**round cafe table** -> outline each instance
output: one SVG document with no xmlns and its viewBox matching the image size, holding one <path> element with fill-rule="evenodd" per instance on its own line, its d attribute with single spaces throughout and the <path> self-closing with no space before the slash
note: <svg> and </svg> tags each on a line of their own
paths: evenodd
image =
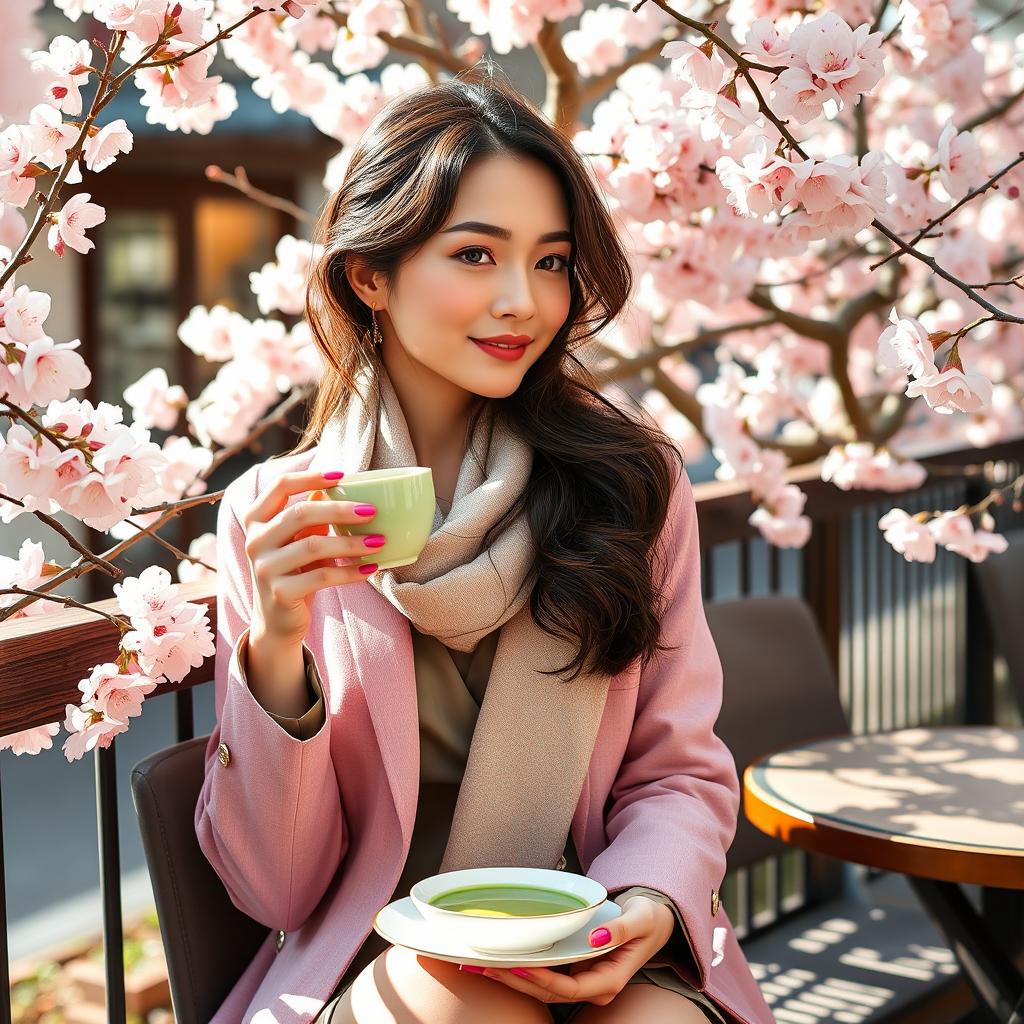
<svg viewBox="0 0 1024 1024">
<path fill-rule="evenodd" d="M 920 899 L 945 934 L 982 1009 L 998 1024 L 1024 1024 L 1024 978 L 1014 962 L 1013 947 L 1020 945 L 1024 889 L 1024 729 L 959 725 L 830 737 L 770 754 L 748 765 L 743 778 L 746 816 L 759 830 L 809 851 L 904 874 Z M 999 893 L 1012 936 L 997 935 L 992 921 L 979 913 L 961 888 L 964 883 L 1012 891 Z"/>
</svg>

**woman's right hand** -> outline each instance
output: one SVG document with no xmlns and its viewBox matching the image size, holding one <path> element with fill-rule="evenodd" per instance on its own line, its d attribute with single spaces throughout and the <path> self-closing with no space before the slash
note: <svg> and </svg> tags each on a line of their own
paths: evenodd
<svg viewBox="0 0 1024 1024">
<path fill-rule="evenodd" d="M 250 634 L 288 646 L 301 647 L 310 625 L 312 600 L 316 592 L 327 587 L 364 581 L 376 567 L 375 563 L 359 564 L 358 559 L 379 549 L 365 545 L 366 536 L 336 536 L 329 532 L 329 525 L 366 524 L 374 515 L 359 515 L 355 510 L 361 503 L 329 499 L 320 488 L 337 484 L 337 480 L 327 481 L 322 473 L 297 472 L 283 474 L 258 498 L 244 516 L 245 548 L 254 584 Z M 312 490 L 311 498 L 287 506 L 291 496 Z"/>
</svg>

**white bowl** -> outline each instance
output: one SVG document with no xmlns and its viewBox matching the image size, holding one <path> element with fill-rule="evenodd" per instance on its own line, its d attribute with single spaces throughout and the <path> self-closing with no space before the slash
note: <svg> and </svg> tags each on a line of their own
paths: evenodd
<svg viewBox="0 0 1024 1024">
<path fill-rule="evenodd" d="M 554 869 L 519 867 L 486 867 L 439 873 L 417 882 L 410 891 L 410 897 L 424 919 L 454 941 L 462 942 L 481 952 L 500 954 L 530 953 L 543 951 L 587 925 L 597 910 L 607 900 L 607 890 L 598 882 L 586 876 Z M 454 889 L 481 884 L 513 884 L 544 887 L 571 894 L 586 901 L 586 906 L 553 914 L 518 917 L 478 917 L 430 905 L 431 900 Z"/>
</svg>

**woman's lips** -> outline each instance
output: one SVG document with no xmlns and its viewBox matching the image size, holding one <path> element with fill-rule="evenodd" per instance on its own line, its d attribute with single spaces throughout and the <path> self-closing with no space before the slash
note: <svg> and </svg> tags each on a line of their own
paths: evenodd
<svg viewBox="0 0 1024 1024">
<path fill-rule="evenodd" d="M 505 361 L 516 361 L 522 357 L 526 350 L 527 344 L 518 345 L 513 348 L 504 348 L 471 338 L 475 345 L 492 357 Z"/>
</svg>

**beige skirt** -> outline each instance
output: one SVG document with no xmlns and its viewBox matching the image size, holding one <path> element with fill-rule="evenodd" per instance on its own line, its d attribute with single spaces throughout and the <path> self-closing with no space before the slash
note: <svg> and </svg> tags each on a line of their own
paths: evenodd
<svg viewBox="0 0 1024 1024">
<path fill-rule="evenodd" d="M 705 996 L 681 980 L 671 968 L 663 967 L 641 968 L 626 984 L 653 984 L 673 991 L 690 999 L 698 1004 L 708 1020 L 717 1024 L 727 1024 L 719 1009 Z M 585 1001 L 547 1004 L 555 1024 L 569 1024 L 582 1009 L 590 1004 Z M 334 1019 L 334 1013 L 354 979 L 354 977 L 338 991 L 325 1006 L 316 1019 L 317 1024 L 338 1024 Z"/>
</svg>

